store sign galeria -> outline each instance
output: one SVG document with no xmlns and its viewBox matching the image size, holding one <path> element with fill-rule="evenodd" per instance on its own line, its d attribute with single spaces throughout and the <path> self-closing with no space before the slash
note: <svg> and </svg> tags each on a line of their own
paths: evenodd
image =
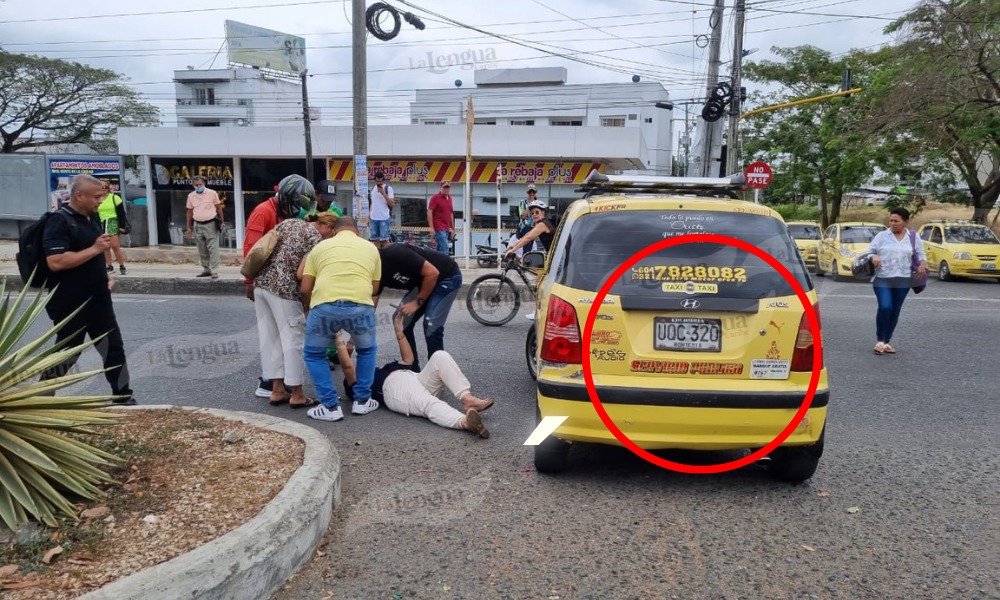
<svg viewBox="0 0 1000 600">
<path fill-rule="evenodd" d="M 583 182 L 593 169 L 604 173 L 604 165 L 596 162 L 503 162 L 471 161 L 471 183 L 496 183 L 498 164 L 502 167 L 502 183 L 534 184 L 578 184 Z M 369 178 L 374 178 L 374 173 L 382 171 L 390 182 L 433 182 L 448 181 L 460 183 L 465 181 L 465 161 L 388 161 L 368 160 L 367 167 Z M 354 181 L 354 165 L 352 160 L 333 159 L 328 161 L 328 178 L 335 181 Z"/>
<path fill-rule="evenodd" d="M 153 183 L 155 189 L 176 189 L 191 190 L 193 177 L 200 176 L 205 179 L 207 187 L 218 191 L 230 191 L 234 190 L 233 171 L 233 163 L 232 159 L 196 158 L 154 158 L 150 160 L 153 170 Z"/>
</svg>

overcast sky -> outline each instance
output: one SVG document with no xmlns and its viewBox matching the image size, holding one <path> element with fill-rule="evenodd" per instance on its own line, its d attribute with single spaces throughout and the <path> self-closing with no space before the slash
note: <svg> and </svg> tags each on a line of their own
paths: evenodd
<svg viewBox="0 0 1000 600">
<path fill-rule="evenodd" d="M 503 1 L 413 0 L 412 4 L 482 30 L 553 52 L 571 55 L 589 64 L 573 61 L 442 21 L 428 12 L 388 0 L 399 9 L 416 13 L 427 25 L 421 32 L 404 23 L 398 36 L 387 43 L 367 36 L 369 115 L 371 124 L 408 123 L 408 109 L 414 88 L 450 88 L 458 78 L 468 87 L 473 85 L 472 65 L 428 68 L 428 61 L 442 65 L 462 59 L 490 68 L 565 66 L 570 83 L 630 82 L 635 73 L 645 81 L 661 82 L 675 100 L 694 98 L 704 94 L 708 50 L 698 44 L 707 40 L 712 0 L 621 0 L 614 2 L 590 0 L 509 0 Z M 0 43 L 4 50 L 72 60 L 121 72 L 151 102 L 162 108 L 163 126 L 175 125 L 173 70 L 227 66 L 223 22 L 228 19 L 305 37 L 311 104 L 322 107 L 324 124 L 349 124 L 351 107 L 350 1 L 211 0 L 129 1 L 0 0 Z M 837 54 L 890 42 L 881 29 L 916 3 L 912 0 L 749 0 L 744 49 L 758 49 L 747 61 L 771 58 L 770 48 L 811 44 Z M 723 71 L 725 77 L 732 52 L 734 0 L 727 0 L 724 16 Z"/>
</svg>

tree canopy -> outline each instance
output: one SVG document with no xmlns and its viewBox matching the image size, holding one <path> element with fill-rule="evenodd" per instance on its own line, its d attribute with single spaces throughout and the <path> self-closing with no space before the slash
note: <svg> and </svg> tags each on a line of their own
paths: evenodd
<svg viewBox="0 0 1000 600">
<path fill-rule="evenodd" d="M 744 151 L 751 160 L 762 159 L 772 164 L 775 173 L 773 186 L 767 196 L 787 201 L 796 201 L 805 196 L 820 198 L 822 226 L 838 220 L 843 195 L 859 186 L 872 175 L 880 149 L 867 142 L 864 134 L 857 126 L 864 109 L 862 101 L 855 97 L 845 97 L 790 107 L 748 117 L 745 127 Z M 752 81 L 779 86 L 777 91 L 756 98 L 762 105 L 771 105 L 828 94 L 836 89 L 847 64 L 857 65 L 867 57 L 863 54 L 835 58 L 827 51 L 811 46 L 773 49 L 782 61 L 762 61 L 745 65 L 745 77 Z"/>
<path fill-rule="evenodd" d="M 116 133 L 118 127 L 158 125 L 158 109 L 142 100 L 139 94 L 128 86 L 123 76 L 110 70 L 94 68 L 74 62 L 0 51 L 0 79 L 4 82 L 0 89 L 0 153 L 11 153 L 56 144 L 83 143 L 102 153 L 114 152 L 117 146 Z"/>
<path fill-rule="evenodd" d="M 885 30 L 900 37 L 872 83 L 872 111 L 868 120 L 869 129 L 882 137 L 906 141 L 916 146 L 916 151 L 928 161 L 948 161 L 969 189 L 975 209 L 974 218 L 982 221 L 1000 195 L 1000 3 L 969 0 L 924 0 Z"/>
</svg>

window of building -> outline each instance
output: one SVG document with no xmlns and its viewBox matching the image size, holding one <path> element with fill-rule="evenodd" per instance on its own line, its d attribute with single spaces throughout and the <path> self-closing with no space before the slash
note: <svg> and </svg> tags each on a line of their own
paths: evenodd
<svg viewBox="0 0 1000 600">
<path fill-rule="evenodd" d="M 192 123 L 192 127 L 220 127 L 220 121 L 197 121 Z"/>
<path fill-rule="evenodd" d="M 607 116 L 605 117 L 601 117 L 601 121 L 600 123 L 602 127 L 625 127 L 625 123 L 626 119 L 624 116 Z"/>
<path fill-rule="evenodd" d="M 422 122 L 423 125 L 446 125 L 447 121 L 444 119 L 424 119 Z"/>
<path fill-rule="evenodd" d="M 497 123 L 496 119 L 475 119 L 473 124 L 480 125 L 496 125 Z"/>
<path fill-rule="evenodd" d="M 519 120 L 513 119 L 509 122 L 511 126 L 533 126 L 536 122 L 533 120 Z"/>
<path fill-rule="evenodd" d="M 582 120 L 572 120 L 558 119 L 554 119 L 550 121 L 552 126 L 582 126 Z"/>
<path fill-rule="evenodd" d="M 644 119 L 645 124 L 646 123 L 652 123 L 653 121 L 654 120 L 650 117 L 648 117 Z"/>
<path fill-rule="evenodd" d="M 214 105 L 215 101 L 214 88 L 195 88 L 195 99 L 197 104 L 202 105 Z"/>
</svg>

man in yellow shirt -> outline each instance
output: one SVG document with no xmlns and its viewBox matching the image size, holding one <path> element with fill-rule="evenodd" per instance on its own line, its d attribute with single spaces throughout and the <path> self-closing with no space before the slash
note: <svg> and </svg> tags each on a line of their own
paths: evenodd
<svg viewBox="0 0 1000 600">
<path fill-rule="evenodd" d="M 381 276 L 381 258 L 375 245 L 360 237 L 356 222 L 352 217 L 339 217 L 334 227 L 334 236 L 317 244 L 306 258 L 300 292 L 307 315 L 304 349 L 304 360 L 321 404 L 307 411 L 310 418 L 327 421 L 340 421 L 343 415 L 326 356 L 327 349 L 336 333 L 342 330 L 350 334 L 357 353 L 357 377 L 352 387 L 354 398 L 351 414 L 364 415 L 379 408 L 379 402 L 371 398 L 376 366 L 377 332 L 373 296 L 379 287 Z"/>
</svg>

